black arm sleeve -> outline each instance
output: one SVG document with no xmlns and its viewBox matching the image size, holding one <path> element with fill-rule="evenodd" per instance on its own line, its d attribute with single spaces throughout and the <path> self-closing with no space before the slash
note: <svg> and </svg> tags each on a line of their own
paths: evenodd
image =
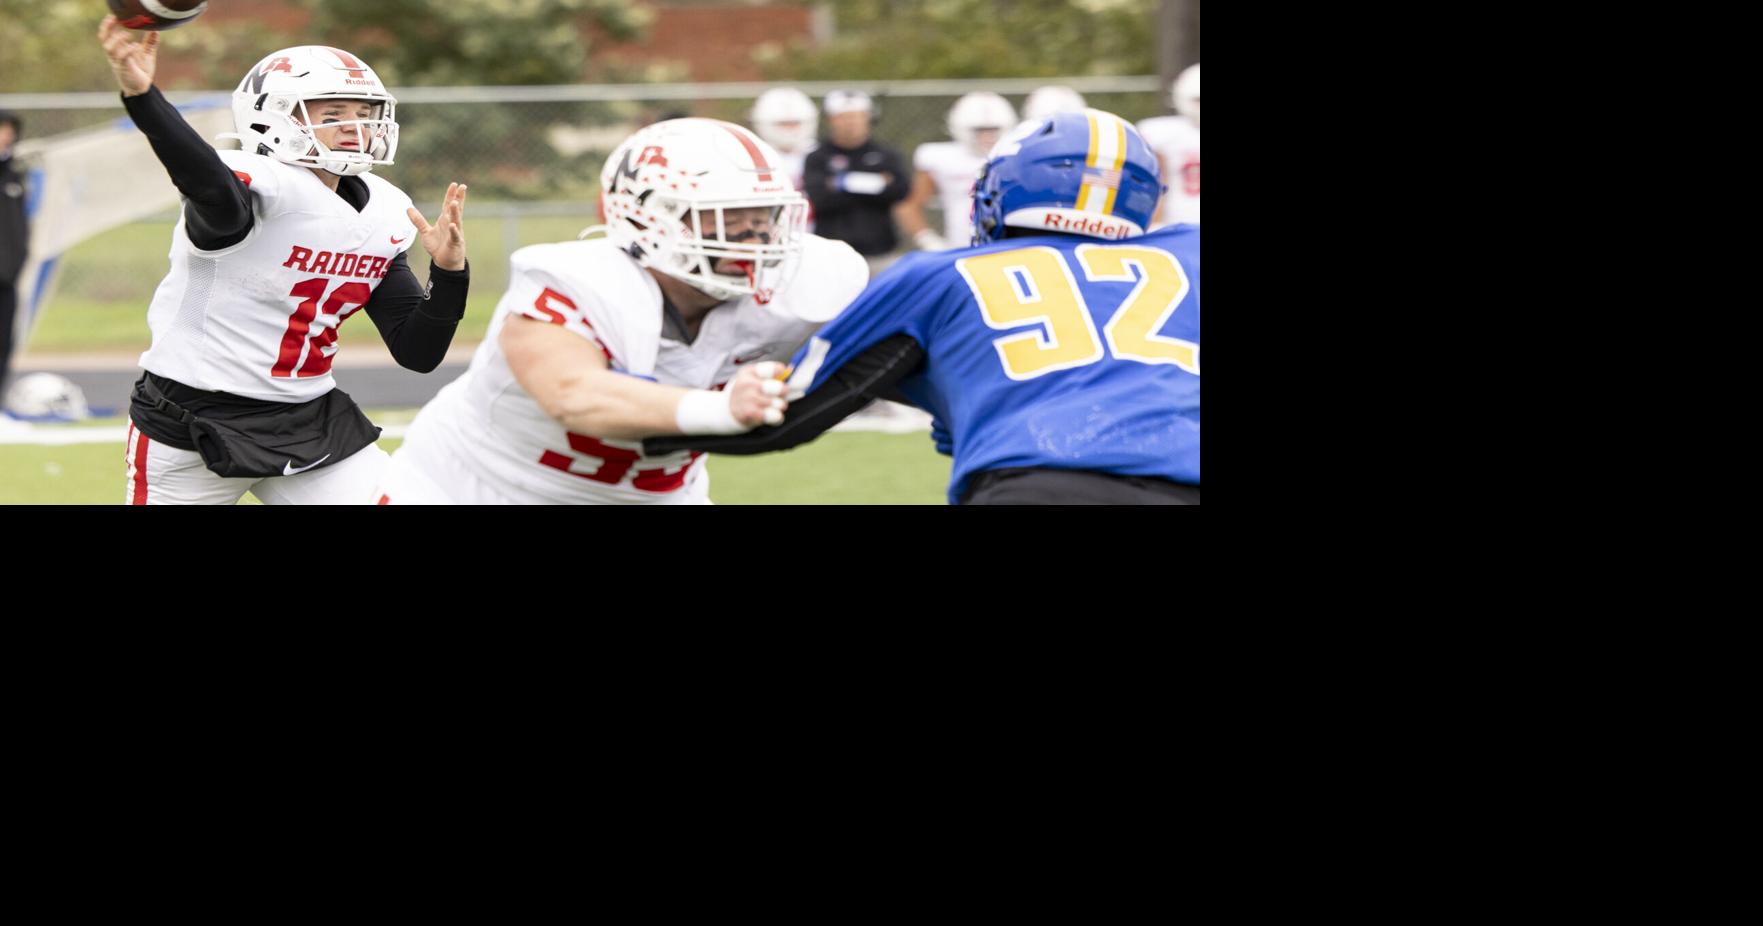
<svg viewBox="0 0 1763 926">
<path fill-rule="evenodd" d="M 685 435 L 648 438 L 643 441 L 644 455 L 654 456 L 687 449 L 735 455 L 748 455 L 788 449 L 814 439 L 874 399 L 892 393 L 892 386 L 921 366 L 924 356 L 923 348 L 911 335 L 901 334 L 881 341 L 855 356 L 833 373 L 821 386 L 790 406 L 781 425 L 760 427 L 740 435 Z"/>
<path fill-rule="evenodd" d="M 374 291 L 365 308 L 396 361 L 403 367 L 421 373 L 431 372 L 442 362 L 465 310 L 469 281 L 469 262 L 461 271 L 448 271 L 431 264 L 429 288 L 425 290 L 410 268 L 405 254 L 400 253 L 387 269 L 385 278 Z"/>
<path fill-rule="evenodd" d="M 248 188 L 166 99 L 154 85 L 144 95 L 121 97 L 125 110 L 147 138 L 155 154 L 185 200 L 186 232 L 195 246 L 207 251 L 225 248 L 244 240 L 254 222 Z"/>
</svg>

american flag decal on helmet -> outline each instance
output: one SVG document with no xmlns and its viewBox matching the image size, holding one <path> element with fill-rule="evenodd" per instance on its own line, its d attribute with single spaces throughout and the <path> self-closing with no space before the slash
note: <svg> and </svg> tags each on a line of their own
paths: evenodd
<svg viewBox="0 0 1763 926">
<path fill-rule="evenodd" d="M 1112 216 L 1126 158 L 1128 140 L 1125 123 L 1118 117 L 1108 113 L 1092 109 L 1087 112 L 1090 132 L 1090 141 L 1086 164 L 1076 206 L 1079 210 Z"/>
<path fill-rule="evenodd" d="M 1089 168 L 1084 171 L 1083 180 L 1084 185 L 1092 185 L 1101 186 L 1114 191 L 1118 191 L 1123 173 L 1117 169 Z"/>
</svg>

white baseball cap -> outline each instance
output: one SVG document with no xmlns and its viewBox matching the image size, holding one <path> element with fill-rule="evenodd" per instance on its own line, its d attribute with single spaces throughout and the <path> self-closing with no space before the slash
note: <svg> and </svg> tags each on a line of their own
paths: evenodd
<svg viewBox="0 0 1763 926">
<path fill-rule="evenodd" d="M 849 112 L 873 112 L 872 98 L 865 92 L 850 90 L 833 90 L 826 95 L 823 106 L 827 115 L 834 116 Z"/>
</svg>

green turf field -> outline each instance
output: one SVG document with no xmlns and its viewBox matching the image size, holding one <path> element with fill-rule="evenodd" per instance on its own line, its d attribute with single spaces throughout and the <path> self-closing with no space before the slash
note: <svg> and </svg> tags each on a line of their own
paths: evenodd
<svg viewBox="0 0 1763 926">
<path fill-rule="evenodd" d="M 929 436 L 923 432 L 900 435 L 860 432 L 829 433 L 813 443 L 788 452 L 754 457 L 714 457 L 709 461 L 713 501 L 719 504 L 942 504 L 951 462 L 932 451 Z M 120 442 L 58 446 L 0 444 L 0 504 L 121 504 L 124 500 L 124 445 Z M 372 413 L 376 423 L 399 419 L 396 414 Z M 387 438 L 379 444 L 388 451 L 395 449 L 401 441 Z M 123 424 L 119 418 L 105 423 L 113 427 Z M 244 504 L 257 504 L 248 495 Z"/>
</svg>

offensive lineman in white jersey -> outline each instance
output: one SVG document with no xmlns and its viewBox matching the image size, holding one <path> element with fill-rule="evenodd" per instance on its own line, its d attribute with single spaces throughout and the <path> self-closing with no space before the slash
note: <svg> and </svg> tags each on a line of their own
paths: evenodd
<svg viewBox="0 0 1763 926">
<path fill-rule="evenodd" d="M 1152 227 L 1157 228 L 1177 223 L 1200 224 L 1200 122 L 1199 63 L 1184 69 L 1172 86 L 1171 101 L 1180 115 L 1149 118 L 1139 123 L 1138 127 L 1147 143 L 1157 155 L 1168 187 Z"/>
<path fill-rule="evenodd" d="M 642 455 L 640 438 L 666 434 L 735 434 L 783 417 L 782 361 L 862 291 L 868 279 L 866 262 L 847 245 L 803 232 L 805 204 L 770 146 L 743 127 L 718 120 L 686 118 L 651 124 L 630 137 L 609 156 L 601 177 L 606 238 L 532 246 L 512 255 L 511 281 L 469 369 L 420 411 L 387 469 L 380 504 L 708 504 L 708 479 L 700 453 Z"/>
<path fill-rule="evenodd" d="M 1018 125 L 1017 113 L 1008 101 L 993 92 L 972 92 L 958 99 L 948 114 L 948 132 L 955 141 L 923 144 L 916 149 L 913 160 L 916 173 L 911 194 L 896 207 L 895 216 L 905 236 L 921 250 L 933 251 L 966 247 L 972 242 L 971 205 L 972 192 L 989 155 L 1002 133 Z M 941 198 L 944 223 L 942 235 L 930 228 L 924 211 L 932 198 Z"/>
<path fill-rule="evenodd" d="M 171 270 L 158 287 L 147 316 L 153 343 L 140 359 L 144 372 L 131 397 L 126 501 L 132 504 L 233 504 L 249 490 L 266 504 L 369 503 L 388 456 L 374 444 L 379 431 L 334 383 L 330 370 L 340 324 L 364 308 L 400 365 L 423 373 L 440 365 L 464 310 L 469 277 L 461 225 L 465 186 L 450 184 L 437 224 L 431 227 L 403 192 L 369 172 L 374 165 L 391 164 L 399 139 L 393 100 L 370 67 L 339 48 L 304 46 L 274 52 L 250 70 L 233 95 L 234 128 L 244 150 L 217 151 L 202 140 L 154 86 L 159 33 L 136 43 L 111 15 L 98 32 L 129 113 L 185 199 L 170 251 Z M 410 269 L 404 253 L 418 237 L 432 257 L 427 292 Z"/>
</svg>

